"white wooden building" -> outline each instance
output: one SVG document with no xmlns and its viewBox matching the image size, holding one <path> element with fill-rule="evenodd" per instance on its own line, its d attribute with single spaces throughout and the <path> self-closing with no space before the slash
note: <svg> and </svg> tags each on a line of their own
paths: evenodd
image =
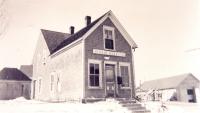
<svg viewBox="0 0 200 113">
<path fill-rule="evenodd" d="M 138 89 L 137 87 L 137 93 L 136 95 L 140 98 L 144 100 L 163 101 L 172 101 L 191 102 L 199 102 L 200 100 L 199 83 L 200 83 L 198 79 L 190 73 L 185 73 L 187 74 L 184 74 L 176 76 L 166 78 L 154 80 L 144 82 Z"/>
</svg>

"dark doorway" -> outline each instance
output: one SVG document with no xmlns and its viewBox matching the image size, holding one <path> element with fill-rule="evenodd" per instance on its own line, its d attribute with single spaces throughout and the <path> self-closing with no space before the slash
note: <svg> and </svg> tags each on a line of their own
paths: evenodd
<svg viewBox="0 0 200 113">
<path fill-rule="evenodd" d="M 24 85 L 22 83 L 21 88 L 21 96 L 24 96 Z"/>
<path fill-rule="evenodd" d="M 192 103 L 196 102 L 195 90 L 193 89 L 187 89 L 188 101 L 189 102 L 194 102 Z"/>
</svg>

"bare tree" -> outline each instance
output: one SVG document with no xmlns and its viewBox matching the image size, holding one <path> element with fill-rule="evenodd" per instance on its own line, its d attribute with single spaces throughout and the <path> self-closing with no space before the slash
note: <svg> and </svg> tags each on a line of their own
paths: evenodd
<svg viewBox="0 0 200 113">
<path fill-rule="evenodd" d="M 0 0 L 0 38 L 2 38 L 4 33 L 5 33 L 8 23 L 8 17 L 6 9 L 6 0 Z"/>
</svg>

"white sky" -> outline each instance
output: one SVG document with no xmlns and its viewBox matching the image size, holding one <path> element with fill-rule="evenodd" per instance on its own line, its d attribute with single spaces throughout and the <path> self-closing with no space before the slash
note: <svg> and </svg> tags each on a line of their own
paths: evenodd
<svg viewBox="0 0 200 113">
<path fill-rule="evenodd" d="M 86 15 L 92 16 L 92 21 L 111 9 L 118 19 L 127 31 L 133 38 L 139 47 L 135 53 L 135 69 L 137 82 L 140 80 L 147 80 L 191 72 L 200 77 L 200 54 L 200 49 L 188 52 L 189 49 L 200 48 L 200 0 L 122 0 L 67 0 L 7 0 L 7 4 L 6 9 L 8 13 L 9 21 L 9 25 L 5 37 L 0 39 L 0 68 L 7 67 L 17 67 L 22 64 L 29 64 L 31 63 L 34 51 L 39 34 L 39 29 L 43 28 L 46 29 L 64 32 L 69 32 L 69 26 L 74 25 L 76 31 L 85 26 L 85 21 L 84 19 Z"/>
</svg>

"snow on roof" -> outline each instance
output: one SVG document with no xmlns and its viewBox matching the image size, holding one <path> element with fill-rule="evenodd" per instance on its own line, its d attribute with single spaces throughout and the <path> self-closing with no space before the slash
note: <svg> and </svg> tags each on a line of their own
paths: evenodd
<svg viewBox="0 0 200 113">
<path fill-rule="evenodd" d="M 198 80 L 199 82 L 199 80 L 190 73 L 187 73 L 180 75 L 166 78 L 158 79 L 144 82 L 140 87 L 141 90 L 147 90 L 156 89 L 154 90 L 161 89 L 171 89 L 175 88 L 184 80 L 189 76 L 191 76 Z"/>
</svg>

